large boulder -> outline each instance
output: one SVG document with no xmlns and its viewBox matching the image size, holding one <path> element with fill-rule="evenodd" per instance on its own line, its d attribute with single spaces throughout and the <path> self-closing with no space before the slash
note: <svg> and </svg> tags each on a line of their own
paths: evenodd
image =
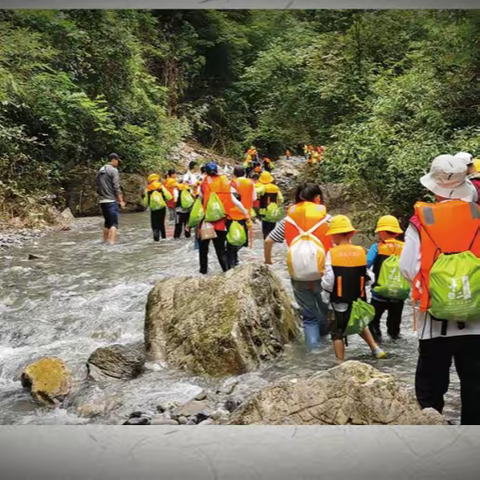
<svg viewBox="0 0 480 480">
<path fill-rule="evenodd" d="M 158 282 L 148 296 L 145 329 L 145 343 L 149 361 L 162 360 L 173 366 L 198 374 L 208 374 L 214 376 L 235 375 L 258 369 L 262 360 L 272 360 L 283 351 L 284 345 L 301 335 L 299 319 L 279 278 L 264 264 L 248 264 L 212 277 L 193 277 L 169 279 Z"/>
<path fill-rule="evenodd" d="M 380 424 L 385 425 L 447 425 L 445 418 L 433 409 L 421 410 L 413 395 L 400 386 L 393 375 L 382 373 L 371 366 L 357 361 L 348 361 L 327 371 L 304 378 L 285 379 L 269 386 L 253 396 L 230 417 L 228 424 L 243 425 L 255 424 L 268 425 L 310 425 L 314 424 L 331 425 L 343 425 L 347 424 L 364 425 Z"/>
<path fill-rule="evenodd" d="M 139 345 L 126 345 L 116 344 L 110 346 L 99 348 L 90 355 L 87 365 L 89 377 L 97 381 L 102 381 L 109 378 L 112 378 L 125 380 L 132 379 L 140 375 L 144 371 L 145 356 L 143 346 Z"/>
<path fill-rule="evenodd" d="M 64 400 L 71 387 L 71 375 L 63 361 L 57 358 L 48 358 L 46 357 L 28 365 L 24 370 L 21 376 L 21 382 L 23 387 L 29 389 L 33 398 L 40 403 L 48 406 L 55 405 Z"/>
</svg>

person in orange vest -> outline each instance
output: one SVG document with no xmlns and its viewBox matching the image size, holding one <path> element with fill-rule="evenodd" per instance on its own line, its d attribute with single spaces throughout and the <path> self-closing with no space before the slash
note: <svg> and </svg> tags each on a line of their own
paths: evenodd
<svg viewBox="0 0 480 480">
<path fill-rule="evenodd" d="M 287 161 L 289 160 L 291 156 L 291 152 L 287 149 L 285 153 L 285 156 Z"/>
<path fill-rule="evenodd" d="M 244 227 L 246 234 L 246 241 L 244 246 L 248 246 L 249 237 L 249 228 L 251 225 L 251 213 L 255 200 L 257 199 L 255 185 L 253 180 L 245 177 L 245 169 L 240 166 L 236 166 L 233 171 L 232 185 L 239 196 L 239 200 L 249 214 L 247 215 L 236 207 L 233 207 L 228 216 L 227 225 L 227 230 L 228 230 L 232 222 L 236 221 Z M 243 247 L 233 246 L 227 242 L 227 256 L 230 269 L 238 265 L 238 251 Z"/>
<path fill-rule="evenodd" d="M 376 341 L 381 339 L 380 321 L 384 312 L 387 311 L 387 330 L 391 339 L 395 340 L 400 338 L 400 327 L 404 305 L 404 301 L 385 298 L 379 294 L 373 291 L 377 284 L 380 272 L 383 262 L 392 255 L 400 255 L 405 244 L 396 238 L 404 232 L 401 229 L 398 220 L 393 216 L 387 215 L 380 218 L 377 223 L 376 233 L 378 234 L 380 241 L 373 244 L 370 248 L 367 255 L 367 269 L 373 268 L 373 272 L 375 276 L 375 280 L 372 285 L 372 293 L 371 304 L 375 309 L 375 317 L 369 325 L 369 329 Z"/>
<path fill-rule="evenodd" d="M 176 223 L 176 219 L 175 208 L 176 203 L 174 197 L 174 192 L 177 185 L 176 172 L 174 169 L 169 169 L 166 176 L 164 183 L 165 188 L 171 193 L 172 199 L 166 203 L 169 210 L 170 214 L 169 216 L 170 220 Z"/>
<path fill-rule="evenodd" d="M 249 213 L 242 204 L 235 196 L 237 193 L 230 180 L 224 175 L 218 175 L 218 167 L 215 162 L 211 162 L 206 165 L 206 177 L 203 181 L 200 190 L 204 210 L 206 212 L 211 193 L 215 193 L 223 205 L 225 212 L 225 217 L 215 222 L 211 222 L 215 231 L 216 238 L 212 238 L 216 252 L 218 260 L 223 271 L 228 271 L 229 265 L 226 249 L 226 240 L 227 234 L 226 223 L 232 212 L 235 207 L 247 217 L 249 217 Z M 199 251 L 200 269 L 200 274 L 207 274 L 208 268 L 208 255 L 210 239 L 201 239 L 202 231 L 206 222 L 202 222 L 199 232 L 200 238 L 200 247 Z"/>
<path fill-rule="evenodd" d="M 325 273 L 322 279 L 322 297 L 325 303 L 330 305 L 329 315 L 331 336 L 333 341 L 335 354 L 338 362 L 343 362 L 345 358 L 344 336 L 349 320 L 353 302 L 360 298 L 366 300 L 365 286 L 367 282 L 367 257 L 365 249 L 360 246 L 356 246 L 351 243 L 351 239 L 356 232 L 348 218 L 343 215 L 337 215 L 331 219 L 329 230 L 326 235 L 331 236 L 333 245 L 328 251 L 325 264 Z M 368 345 L 376 358 L 383 358 L 387 355 L 376 343 L 367 326 L 360 335 Z"/>
<path fill-rule="evenodd" d="M 179 184 L 178 181 L 174 193 L 175 207 L 176 219 L 174 233 L 174 239 L 178 239 L 181 237 L 182 229 L 184 232 L 185 238 L 190 238 L 191 235 L 190 230 L 187 226 L 191 207 L 185 209 L 182 205 L 182 192 L 185 191 L 189 192 L 193 196 L 192 187 L 187 183 L 182 180 Z"/>
<path fill-rule="evenodd" d="M 160 181 L 160 175 L 156 174 L 152 174 L 147 178 L 148 184 L 146 189 L 145 189 L 143 201 L 144 206 L 150 208 L 151 226 L 153 233 L 153 238 L 155 242 L 158 242 L 160 238 L 165 239 L 166 235 L 165 225 L 166 209 L 165 203 L 171 198 L 170 194 Z M 152 195 L 155 191 L 159 193 L 164 201 L 163 206 L 153 205 L 152 202 Z"/>
<path fill-rule="evenodd" d="M 472 154 L 465 152 L 459 152 L 453 156 L 464 162 L 467 168 L 467 178 L 472 184 L 475 189 L 476 193 L 476 198 L 473 199 L 478 204 L 480 204 L 480 175 L 475 164 L 475 161 Z M 479 163 L 477 160 L 477 165 Z"/>
<path fill-rule="evenodd" d="M 262 217 L 262 230 L 264 239 L 266 239 L 269 234 L 275 227 L 276 223 L 266 220 L 265 217 L 267 212 L 267 208 L 270 203 L 275 202 L 279 205 L 283 204 L 284 199 L 278 186 L 274 184 L 274 178 L 270 173 L 265 171 L 260 175 L 259 180 L 263 187 L 262 191 L 257 190 L 260 194 L 260 210 L 259 212 Z"/>
<path fill-rule="evenodd" d="M 253 203 L 253 210 L 255 214 L 253 217 L 255 218 L 254 221 L 256 222 L 259 215 L 260 205 L 260 197 L 263 192 L 264 194 L 264 186 L 259 181 L 260 174 L 256 172 L 251 172 L 250 177 L 254 183 L 255 187 L 256 195 L 256 199 Z"/>
<path fill-rule="evenodd" d="M 273 163 L 270 158 L 266 157 L 263 157 L 263 169 L 268 172 L 271 172 L 273 169 L 274 168 Z"/>
<path fill-rule="evenodd" d="M 320 242 L 324 250 L 328 251 L 331 245 L 331 240 L 327 235 L 330 217 L 324 204 L 322 190 L 318 185 L 311 183 L 298 185 L 295 196 L 295 204 L 288 209 L 287 217 L 281 220 L 269 234 L 265 241 L 264 246 L 265 263 L 271 265 L 273 244 L 286 242 L 289 249 L 293 248 L 303 232 L 308 232 L 313 228 L 312 233 L 314 237 L 312 247 L 316 248 L 316 242 Z M 328 308 L 321 298 L 322 289 L 321 284 L 321 279 L 323 272 L 323 265 L 320 274 L 312 280 L 300 280 L 295 268 L 289 270 L 292 288 L 295 298 L 302 311 L 303 322 L 306 346 L 309 350 L 319 348 L 321 344 L 321 337 L 328 334 L 327 315 Z M 287 257 L 287 262 L 297 260 L 295 252 L 291 251 Z"/>
<path fill-rule="evenodd" d="M 437 202 L 433 203 L 417 202 L 414 207 L 414 214 L 405 233 L 405 243 L 400 260 L 400 271 L 412 286 L 413 301 L 419 302 L 419 313 L 417 321 L 417 332 L 419 340 L 419 354 L 415 379 L 416 396 L 421 408 L 433 408 L 441 413 L 444 406 L 444 394 L 448 391 L 450 370 L 453 358 L 460 382 L 461 400 L 461 425 L 480 425 L 480 417 L 480 318 L 465 322 L 456 321 L 476 297 L 474 289 L 478 288 L 470 274 L 478 265 L 480 254 L 480 211 L 478 205 L 473 202 L 474 194 L 472 185 L 467 180 L 467 167 L 451 155 L 440 155 L 433 160 L 429 173 L 420 179 L 421 184 L 434 194 Z M 432 273 L 436 271 L 436 279 L 439 279 L 438 262 L 447 267 L 449 287 L 443 290 L 438 289 L 438 282 L 430 282 Z M 445 309 L 441 316 L 432 309 L 443 303 Z M 462 261 L 452 264 L 459 254 L 468 256 Z"/>
</svg>

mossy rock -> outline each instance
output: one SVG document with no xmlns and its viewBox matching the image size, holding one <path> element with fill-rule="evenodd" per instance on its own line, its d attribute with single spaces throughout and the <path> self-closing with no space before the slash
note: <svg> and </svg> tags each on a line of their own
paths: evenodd
<svg viewBox="0 0 480 480">
<path fill-rule="evenodd" d="M 213 376 L 235 375 L 258 369 L 262 361 L 275 359 L 284 349 L 284 345 L 301 335 L 300 321 L 280 280 L 268 267 L 262 264 L 250 264 L 233 269 L 223 274 L 205 278 L 191 277 L 159 281 L 148 296 L 145 330 L 145 342 L 149 360 L 163 360 L 173 366 L 198 374 L 207 374 Z"/>
</svg>

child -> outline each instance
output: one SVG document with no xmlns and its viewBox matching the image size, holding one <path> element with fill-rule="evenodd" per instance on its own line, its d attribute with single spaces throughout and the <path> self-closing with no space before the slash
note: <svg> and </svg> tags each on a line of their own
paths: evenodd
<svg viewBox="0 0 480 480">
<path fill-rule="evenodd" d="M 176 218 L 174 234 L 174 239 L 179 239 L 181 235 L 183 229 L 184 231 L 185 238 L 190 238 L 191 234 L 187 226 L 189 217 L 190 211 L 192 207 L 191 205 L 187 208 L 182 207 L 182 192 L 185 191 L 192 193 L 190 185 L 182 181 L 181 183 L 177 183 L 174 193 L 175 206 Z M 193 200 L 193 194 L 192 197 Z"/>
<path fill-rule="evenodd" d="M 347 216 L 338 215 L 332 218 L 327 235 L 331 236 L 334 246 L 327 252 L 325 267 L 325 271 L 322 281 L 322 298 L 324 302 L 331 305 L 329 313 L 330 327 L 336 357 L 339 364 L 345 360 L 345 352 L 343 338 L 349 319 L 352 303 L 359 298 L 365 299 L 365 285 L 367 278 L 367 264 L 366 253 L 363 247 L 353 245 L 350 240 L 356 232 Z M 367 342 L 375 358 L 383 358 L 386 354 L 375 342 L 367 326 L 360 335 Z"/>
<path fill-rule="evenodd" d="M 373 268 L 373 272 L 375 276 L 375 281 L 372 286 L 372 295 L 371 304 L 375 309 L 375 317 L 368 327 L 376 341 L 381 340 L 380 320 L 384 312 L 388 311 L 387 320 L 387 330 L 390 337 L 394 340 L 400 338 L 400 326 L 404 304 L 404 300 L 399 300 L 386 298 L 373 291 L 373 288 L 377 285 L 381 268 L 384 261 L 392 255 L 400 255 L 403 249 L 404 243 L 395 239 L 403 232 L 400 228 L 398 220 L 392 216 L 389 215 L 381 217 L 378 221 L 376 231 L 380 241 L 372 245 L 369 250 L 367 256 L 367 269 Z"/>
</svg>

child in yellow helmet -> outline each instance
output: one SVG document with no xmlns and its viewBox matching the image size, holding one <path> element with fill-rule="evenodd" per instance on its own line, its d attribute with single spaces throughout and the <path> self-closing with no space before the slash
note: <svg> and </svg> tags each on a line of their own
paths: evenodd
<svg viewBox="0 0 480 480">
<path fill-rule="evenodd" d="M 353 227 L 349 218 L 343 215 L 337 215 L 331 219 L 328 235 L 332 237 L 333 247 L 327 252 L 325 267 L 325 271 L 322 281 L 322 298 L 329 306 L 329 325 L 337 361 L 343 362 L 345 358 L 344 334 L 347 327 L 353 302 L 359 299 L 366 300 L 365 285 L 367 281 L 367 264 L 366 253 L 363 247 L 352 245 L 351 240 L 356 231 Z M 360 335 L 366 342 L 376 358 L 383 358 L 386 354 L 376 343 L 367 326 Z"/>
<path fill-rule="evenodd" d="M 384 312 L 387 311 L 387 330 L 390 337 L 394 340 L 398 339 L 400 335 L 400 326 L 404 304 L 404 300 L 387 298 L 373 291 L 373 289 L 377 286 L 381 269 L 384 261 L 392 255 L 400 255 L 403 249 L 404 243 L 396 239 L 403 232 L 400 227 L 398 220 L 393 216 L 387 215 L 381 217 L 377 223 L 377 227 L 375 231 L 378 234 L 379 242 L 374 243 L 370 248 L 367 255 L 367 268 L 372 269 L 375 276 L 375 281 L 372 286 L 372 290 L 371 304 L 375 309 L 375 316 L 369 327 L 372 334 L 376 341 L 381 340 L 380 320 Z"/>
</svg>

